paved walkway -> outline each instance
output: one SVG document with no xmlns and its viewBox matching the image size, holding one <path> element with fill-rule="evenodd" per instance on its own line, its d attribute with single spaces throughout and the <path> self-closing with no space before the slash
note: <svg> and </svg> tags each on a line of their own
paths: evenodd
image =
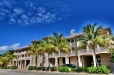
<svg viewBox="0 0 114 75">
<path fill-rule="evenodd" d="M 0 68 L 0 75 L 114 75 L 114 73 L 110 74 L 90 74 L 82 72 L 80 73 L 75 73 L 77 72 L 73 73 L 63 73 L 59 72 L 55 71 L 57 72 L 53 72 L 49 71 L 51 72 L 47 71 L 30 71 L 21 69 L 19 70 L 1 70 Z"/>
</svg>

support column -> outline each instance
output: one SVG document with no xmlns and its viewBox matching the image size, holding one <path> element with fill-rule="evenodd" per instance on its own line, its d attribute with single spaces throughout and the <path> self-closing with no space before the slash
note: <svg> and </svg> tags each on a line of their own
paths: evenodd
<svg viewBox="0 0 114 75">
<path fill-rule="evenodd" d="M 93 55 L 93 64 L 95 68 L 96 66 L 96 59 L 94 53 Z"/>
<path fill-rule="evenodd" d="M 18 65 L 17 67 L 19 68 L 19 61 L 17 61 Z"/>
<path fill-rule="evenodd" d="M 22 68 L 22 59 L 20 62 L 20 68 Z"/>
<path fill-rule="evenodd" d="M 71 48 L 71 55 L 72 53 L 72 46 L 70 45 Z M 71 40 L 70 39 L 70 43 L 71 44 Z"/>
<path fill-rule="evenodd" d="M 58 66 L 58 60 L 56 56 L 55 61 L 55 66 Z"/>
<path fill-rule="evenodd" d="M 26 68 L 26 61 L 25 59 L 24 68 Z"/>
<path fill-rule="evenodd" d="M 79 67 L 82 67 L 81 57 L 78 55 L 78 61 Z"/>
<path fill-rule="evenodd" d="M 65 59 L 66 64 L 69 64 L 69 57 L 66 56 Z"/>
</svg>

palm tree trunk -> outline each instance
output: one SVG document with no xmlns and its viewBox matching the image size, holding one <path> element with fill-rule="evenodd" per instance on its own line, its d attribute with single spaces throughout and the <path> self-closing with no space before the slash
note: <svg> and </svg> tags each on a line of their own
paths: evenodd
<svg viewBox="0 0 114 75">
<path fill-rule="evenodd" d="M 98 66 L 97 63 L 97 61 L 95 49 L 93 49 L 95 58 L 95 64 L 96 66 L 94 67 Z M 93 62 L 94 62 L 94 61 L 93 60 Z"/>
<path fill-rule="evenodd" d="M 37 59 L 38 57 L 36 53 L 35 64 L 36 62 L 36 68 L 37 66 Z"/>
<path fill-rule="evenodd" d="M 48 55 L 48 61 L 49 65 L 48 66 L 50 72 L 50 65 L 49 56 L 49 52 Z"/>
<path fill-rule="evenodd" d="M 58 52 L 57 55 L 57 72 L 59 69 L 58 60 L 59 62 L 58 57 Z"/>
</svg>

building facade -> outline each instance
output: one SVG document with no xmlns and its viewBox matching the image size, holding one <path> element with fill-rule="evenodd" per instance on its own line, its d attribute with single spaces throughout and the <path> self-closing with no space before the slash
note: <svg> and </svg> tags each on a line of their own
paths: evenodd
<svg viewBox="0 0 114 75">
<path fill-rule="evenodd" d="M 38 63 L 37 61 L 38 66 L 41 66 L 43 63 L 42 61 L 44 61 L 44 65 L 46 67 L 48 67 L 48 64 L 50 63 L 51 66 L 60 66 L 66 64 L 74 64 L 74 65 L 82 67 L 83 66 L 92 66 L 92 65 L 96 66 L 95 61 L 96 63 L 94 53 L 92 49 L 89 49 L 88 45 L 87 47 L 84 48 L 86 49 L 82 49 L 78 51 L 76 51 L 76 42 L 75 38 L 80 35 L 83 35 L 81 34 L 77 34 L 75 33 L 70 36 L 65 38 L 70 42 L 71 50 L 70 52 L 69 50 L 69 55 L 63 52 L 59 52 L 58 55 L 55 53 L 50 54 L 49 57 L 50 62 L 48 63 L 48 59 L 47 56 L 48 56 L 45 52 L 44 56 L 46 57 L 40 56 L 38 59 Z M 11 65 L 15 65 L 19 67 L 17 68 L 28 68 L 28 66 L 33 65 L 31 66 L 35 66 L 35 57 L 32 56 L 34 55 L 27 54 L 27 51 L 31 50 L 30 49 L 30 47 L 26 47 L 19 49 L 15 50 L 15 55 L 17 55 L 17 58 L 12 60 L 11 63 Z M 101 47 L 98 45 L 96 49 L 95 48 L 96 54 L 97 64 L 102 65 L 108 66 L 110 67 L 112 66 L 110 60 L 109 53 L 110 55 L 109 50 L 109 49 L 105 47 Z M 99 31 L 99 35 L 103 35 L 105 34 L 112 35 L 112 32 L 110 28 L 107 28 L 103 29 L 100 33 Z M 78 44 L 80 42 L 77 42 L 77 46 Z"/>
</svg>

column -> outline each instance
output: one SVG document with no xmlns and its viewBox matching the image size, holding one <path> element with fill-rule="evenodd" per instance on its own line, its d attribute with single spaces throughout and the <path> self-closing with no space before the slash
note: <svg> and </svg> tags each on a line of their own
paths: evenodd
<svg viewBox="0 0 114 75">
<path fill-rule="evenodd" d="M 20 62 L 20 68 L 22 68 L 22 59 Z"/>
<path fill-rule="evenodd" d="M 18 66 L 17 66 L 19 69 L 19 60 L 18 62 Z"/>
<path fill-rule="evenodd" d="M 25 59 L 24 68 L 26 68 L 26 61 Z"/>
<path fill-rule="evenodd" d="M 76 47 L 76 43 L 74 38 L 74 45 L 73 43 L 74 47 Z"/>
<path fill-rule="evenodd" d="M 58 66 L 58 58 L 56 56 L 55 61 L 55 66 Z"/>
<path fill-rule="evenodd" d="M 78 55 L 78 61 L 79 67 L 82 67 L 81 57 Z"/>
<path fill-rule="evenodd" d="M 96 59 L 94 53 L 93 55 L 93 64 L 95 68 L 96 66 Z"/>
<path fill-rule="evenodd" d="M 70 45 L 71 48 L 71 55 L 72 53 L 72 46 Z M 70 39 L 70 43 L 71 44 L 71 40 Z"/>
<path fill-rule="evenodd" d="M 20 66 L 19 60 L 18 62 L 18 67 L 17 68 L 21 67 Z"/>
<path fill-rule="evenodd" d="M 66 64 L 69 64 L 69 57 L 66 56 L 65 59 Z"/>
</svg>

